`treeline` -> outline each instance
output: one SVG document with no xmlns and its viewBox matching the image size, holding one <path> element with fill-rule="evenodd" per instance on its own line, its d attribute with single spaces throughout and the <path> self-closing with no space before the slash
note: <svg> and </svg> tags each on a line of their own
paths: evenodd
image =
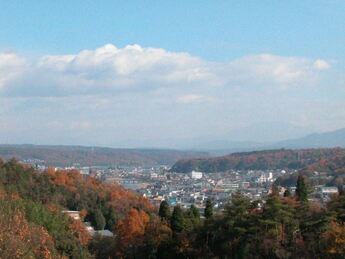
<svg viewBox="0 0 345 259">
<path fill-rule="evenodd" d="M 319 161 L 332 159 L 336 158 L 345 160 L 345 149 L 337 148 L 331 149 L 312 149 L 290 150 L 281 149 L 281 150 L 254 151 L 252 152 L 234 153 L 226 156 L 211 158 L 187 159 L 181 160 L 175 163 L 171 170 L 172 172 L 187 173 L 193 170 L 209 173 L 218 172 L 225 172 L 229 170 L 261 170 L 284 169 L 300 169 L 305 168 L 319 162 Z"/>
</svg>

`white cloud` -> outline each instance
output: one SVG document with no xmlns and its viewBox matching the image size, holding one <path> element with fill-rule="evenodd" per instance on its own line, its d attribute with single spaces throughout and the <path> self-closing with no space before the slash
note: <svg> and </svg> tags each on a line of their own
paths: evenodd
<svg viewBox="0 0 345 259">
<path fill-rule="evenodd" d="M 7 85 L 10 81 L 14 79 L 22 73 L 26 65 L 26 61 L 24 58 L 20 57 L 14 53 L 0 53 L 0 90 Z"/>
<path fill-rule="evenodd" d="M 187 95 L 179 96 L 176 101 L 179 103 L 189 104 L 192 103 L 197 103 L 210 102 L 214 101 L 214 98 L 206 96 L 198 95 L 194 94 L 191 94 Z"/>
<path fill-rule="evenodd" d="M 93 95 L 102 93 L 115 94 L 119 91 L 148 91 L 161 88 L 179 88 L 193 91 L 199 88 L 222 86 L 230 87 L 233 85 L 258 87 L 267 86 L 274 88 L 286 87 L 301 84 L 313 83 L 320 70 L 327 70 L 330 66 L 327 61 L 319 59 L 315 60 L 296 57 L 287 57 L 265 54 L 247 56 L 228 62 L 210 62 L 186 53 L 171 52 L 158 48 L 144 48 L 138 45 L 129 45 L 123 48 L 118 48 L 110 43 L 95 50 L 84 50 L 77 54 L 63 55 L 51 55 L 43 56 L 35 60 L 19 56 L 13 53 L 7 54 L 0 54 L 0 90 L 3 95 L 28 96 L 57 96 L 80 95 Z"/>
<path fill-rule="evenodd" d="M 317 59 L 313 64 L 314 68 L 318 70 L 326 70 L 330 68 L 330 64 L 326 61 L 321 59 Z"/>
<path fill-rule="evenodd" d="M 319 59 L 315 61 L 309 59 L 298 57 L 287 57 L 268 54 L 256 55 L 243 57 L 232 62 L 230 62 L 230 68 L 227 68 L 233 73 L 233 77 L 243 83 L 248 82 L 258 84 L 262 83 L 271 85 L 272 86 L 289 86 L 299 84 L 303 84 L 314 81 L 317 75 L 317 70 L 321 70 L 322 65 L 324 70 L 325 68 L 326 61 Z M 318 66 L 314 66 L 317 62 Z"/>
</svg>

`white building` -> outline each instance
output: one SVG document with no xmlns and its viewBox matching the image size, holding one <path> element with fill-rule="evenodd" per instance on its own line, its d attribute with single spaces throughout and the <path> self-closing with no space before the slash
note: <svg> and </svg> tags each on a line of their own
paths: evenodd
<svg viewBox="0 0 345 259">
<path fill-rule="evenodd" d="M 202 172 L 198 172 L 193 170 L 191 173 L 191 178 L 194 179 L 201 179 L 203 177 L 203 173 Z"/>
<path fill-rule="evenodd" d="M 334 194 L 338 193 L 338 189 L 339 188 L 335 187 L 331 186 L 333 187 L 322 187 L 321 190 L 322 194 L 327 195 Z"/>
<path fill-rule="evenodd" d="M 263 183 L 267 182 L 267 178 L 265 174 L 262 174 L 257 180 L 258 183 Z"/>
</svg>

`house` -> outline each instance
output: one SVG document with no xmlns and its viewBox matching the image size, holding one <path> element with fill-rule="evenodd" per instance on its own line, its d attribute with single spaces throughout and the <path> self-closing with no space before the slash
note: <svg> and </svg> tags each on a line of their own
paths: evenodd
<svg viewBox="0 0 345 259">
<path fill-rule="evenodd" d="M 75 220 L 81 220 L 80 216 L 80 212 L 78 211 L 64 210 L 61 212 L 67 215 Z"/>
</svg>

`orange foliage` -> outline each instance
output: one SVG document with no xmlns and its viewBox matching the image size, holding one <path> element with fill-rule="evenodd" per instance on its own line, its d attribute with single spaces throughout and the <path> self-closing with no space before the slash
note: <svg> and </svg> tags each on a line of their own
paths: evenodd
<svg viewBox="0 0 345 259">
<path fill-rule="evenodd" d="M 71 219 L 71 223 L 70 223 L 69 227 L 74 235 L 76 236 L 82 245 L 87 245 L 91 239 L 91 237 L 87 230 L 86 229 L 84 224 L 80 221 Z"/>
<path fill-rule="evenodd" d="M 30 225 L 26 220 L 23 213 L 17 210 L 14 215 L 0 214 L 0 258 L 30 258 L 33 256 L 36 258 L 55 258 L 51 251 L 54 251 L 54 243 L 51 237 L 48 233 L 43 227 Z"/>
<path fill-rule="evenodd" d="M 87 214 L 87 210 L 86 209 L 82 209 L 79 213 L 79 215 L 82 221 L 83 221 L 85 217 Z"/>
<path fill-rule="evenodd" d="M 324 238 L 327 245 L 327 252 L 331 254 L 335 254 L 344 255 L 345 253 L 345 223 L 338 223 L 334 221 L 330 223 L 329 228 L 324 234 Z"/>
<path fill-rule="evenodd" d="M 6 192 L 5 191 L 0 189 L 0 200 L 3 200 L 6 196 Z"/>
<path fill-rule="evenodd" d="M 52 203 L 48 203 L 47 205 L 46 203 L 46 208 L 47 208 L 49 212 L 57 214 L 58 213 L 62 210 L 61 209 L 57 204 Z"/>
<path fill-rule="evenodd" d="M 123 246 L 126 246 L 132 242 L 132 241 L 137 240 L 145 234 L 145 228 L 149 221 L 149 215 L 145 212 L 141 210 L 142 211 L 139 211 L 135 209 L 131 209 L 124 219 L 120 221 L 117 227 L 118 233 L 120 237 L 120 241 Z"/>
<path fill-rule="evenodd" d="M 103 183 L 96 179 L 92 177 L 86 177 L 81 175 L 78 171 L 74 170 L 60 170 L 56 171 L 51 169 L 47 169 L 46 173 L 49 177 L 51 182 L 56 185 L 64 186 L 70 191 L 76 193 L 76 197 L 79 197 L 79 193 L 82 191 L 94 190 L 102 198 L 109 196 L 110 200 L 109 205 L 113 207 L 120 213 L 127 213 L 130 208 L 135 207 L 139 207 L 144 209 L 148 211 L 152 211 L 153 207 L 147 199 L 138 195 L 131 191 L 127 190 L 120 186 L 116 184 L 109 184 Z"/>
</svg>

